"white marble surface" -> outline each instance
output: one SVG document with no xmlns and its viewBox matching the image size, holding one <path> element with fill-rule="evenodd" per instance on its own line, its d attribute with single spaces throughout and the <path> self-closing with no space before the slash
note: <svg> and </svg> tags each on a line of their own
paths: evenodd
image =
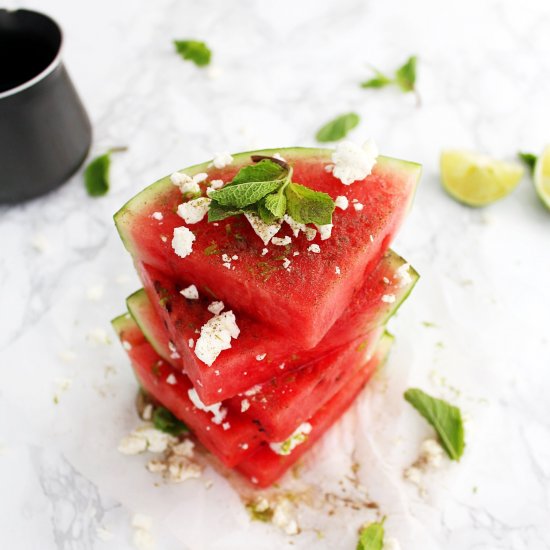
<svg viewBox="0 0 550 550">
<path fill-rule="evenodd" d="M 273 528 L 250 523 L 230 487 L 209 471 L 215 487 L 206 491 L 203 481 L 157 487 L 139 459 L 118 456 L 117 440 L 136 424 L 132 403 L 135 385 L 120 346 L 94 341 L 104 333 L 113 341 L 108 320 L 123 309 L 125 296 L 138 284 L 110 218 L 116 209 L 143 186 L 173 170 L 208 158 L 215 151 L 312 143 L 317 127 L 335 114 L 355 109 L 364 119 L 353 137 L 374 136 L 384 153 L 419 161 L 426 167 L 414 208 L 394 247 L 420 270 L 423 278 L 391 327 L 398 338 L 386 371 L 314 455 L 312 474 L 329 488 L 342 476 L 340 459 L 354 449 L 361 463 L 360 480 L 387 517 L 387 531 L 407 550 L 541 550 L 550 547 L 550 214 L 538 204 L 527 177 L 512 196 L 486 210 L 471 211 L 451 201 L 439 188 L 437 163 L 442 146 L 464 146 L 511 158 L 519 148 L 538 151 L 550 138 L 550 4 L 545 0 L 521 2 L 491 0 L 437 1 L 290 0 L 225 2 L 221 0 L 96 1 L 34 0 L 25 4 L 48 12 L 59 20 L 66 32 L 65 60 L 94 122 L 94 154 L 114 145 L 129 145 L 129 151 L 114 158 L 111 194 L 95 201 L 85 195 L 80 174 L 58 192 L 20 207 L 0 209 L 0 488 L 0 548 L 22 549 L 132 549 L 130 517 L 136 510 L 153 516 L 157 549 L 355 548 L 355 529 L 372 515 L 342 511 L 329 520 L 321 509 L 313 520 L 327 526 L 328 538 L 319 541 L 310 529 L 289 541 Z M 458 401 L 467 416 L 467 449 L 463 460 L 426 475 L 427 495 L 421 496 L 401 475 L 429 431 L 400 396 L 410 384 Z M 369 74 L 367 63 L 392 68 L 414 53 L 418 54 L 422 107 L 395 91 L 364 91 L 356 85 Z M 178 36 L 203 38 L 213 47 L 215 72 L 201 71 L 175 57 L 170 41 Z M 103 541 L 98 526 L 108 529 L 113 538 Z M 94 301 L 89 296 L 100 287 L 104 294 Z M 60 392 L 63 379 L 72 381 L 70 389 Z"/>
</svg>

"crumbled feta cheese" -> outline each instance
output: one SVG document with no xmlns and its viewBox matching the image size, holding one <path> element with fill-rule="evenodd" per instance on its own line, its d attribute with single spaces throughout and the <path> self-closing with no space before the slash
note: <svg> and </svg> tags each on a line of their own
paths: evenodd
<svg viewBox="0 0 550 550">
<path fill-rule="evenodd" d="M 191 285 L 185 288 L 180 291 L 180 294 L 187 299 L 192 300 L 197 300 L 199 297 L 199 293 L 197 287 L 193 284 L 191 284 Z"/>
<path fill-rule="evenodd" d="M 250 407 L 250 403 L 248 399 L 243 399 L 241 402 L 241 412 L 243 413 L 247 411 Z"/>
<path fill-rule="evenodd" d="M 225 268 L 230 269 L 232 268 L 230 267 L 232 267 L 230 262 L 225 262 L 222 264 Z"/>
<path fill-rule="evenodd" d="M 334 165 L 332 164 L 327 164 L 325 167 L 325 171 L 328 173 L 332 173 L 334 168 Z"/>
<path fill-rule="evenodd" d="M 335 202 L 335 206 L 345 211 L 348 207 L 349 205 L 349 201 L 347 197 L 345 196 L 337 196 L 334 202 Z"/>
<path fill-rule="evenodd" d="M 174 374 L 170 374 L 166 379 L 166 383 L 170 385 L 174 385 L 177 383 L 177 379 L 175 375 Z"/>
<path fill-rule="evenodd" d="M 258 482 L 258 479 L 254 476 L 253 475 L 250 479 L 251 482 L 255 484 L 259 483 Z"/>
<path fill-rule="evenodd" d="M 370 175 L 378 157 L 378 150 L 373 140 L 369 139 L 362 147 L 350 141 L 344 141 L 339 143 L 332 155 L 332 159 L 334 163 L 333 175 L 342 181 L 343 185 L 349 185 L 356 181 L 365 179 L 369 175 Z"/>
<path fill-rule="evenodd" d="M 219 179 L 215 179 L 217 180 L 212 180 L 210 183 L 210 187 L 215 190 L 217 190 L 223 187 L 224 183 L 223 180 Z"/>
<path fill-rule="evenodd" d="M 160 236 L 162 237 L 160 237 L 163 242 L 167 242 L 168 239 L 167 236 L 163 235 Z"/>
<path fill-rule="evenodd" d="M 172 451 L 174 454 L 188 458 L 193 458 L 194 454 L 193 452 L 195 445 L 193 441 L 189 439 L 185 439 L 185 440 L 177 444 L 172 447 Z"/>
<path fill-rule="evenodd" d="M 180 204 L 177 209 L 177 214 L 188 224 L 194 224 L 200 222 L 208 212 L 211 203 L 211 199 L 206 197 L 200 197 Z"/>
<path fill-rule="evenodd" d="M 163 220 L 163 216 L 162 212 L 156 211 L 150 216 L 154 219 L 158 221 L 162 221 Z"/>
<path fill-rule="evenodd" d="M 294 516 L 296 512 L 295 507 L 288 498 L 283 498 L 275 505 L 272 520 L 271 520 L 273 524 L 281 529 L 288 535 L 295 535 L 299 533 L 299 529 L 298 524 Z"/>
<path fill-rule="evenodd" d="M 227 254 L 223 253 L 225 254 L 222 254 L 222 261 L 225 262 L 231 262 L 231 257 Z"/>
<path fill-rule="evenodd" d="M 362 211 L 364 207 L 363 203 L 357 202 L 353 204 L 355 211 Z"/>
<path fill-rule="evenodd" d="M 332 231 L 333 227 L 333 224 L 326 224 L 324 225 L 316 225 L 317 228 L 319 232 L 321 240 L 326 240 L 330 238 L 331 236 Z"/>
<path fill-rule="evenodd" d="M 132 434 L 124 437 L 120 442 L 118 446 L 118 451 L 123 454 L 128 455 L 134 455 L 139 454 L 146 451 L 147 447 L 147 442 L 146 438 L 135 436 Z"/>
<path fill-rule="evenodd" d="M 277 234 L 281 227 L 281 222 L 277 220 L 271 224 L 265 223 L 260 217 L 253 213 L 245 212 L 245 216 L 251 225 L 253 229 L 258 236 L 263 242 L 266 246 L 272 238 Z"/>
<path fill-rule="evenodd" d="M 314 239 L 317 233 L 318 232 L 314 229 L 296 221 L 289 215 L 285 214 L 282 220 L 287 223 L 290 227 L 293 233 L 293 237 L 298 237 L 299 233 L 302 232 L 305 234 L 307 240 L 310 241 Z"/>
<path fill-rule="evenodd" d="M 265 359 L 267 355 L 266 353 L 262 353 L 264 354 L 259 354 L 256 356 L 256 360 L 259 361 L 261 361 Z"/>
<path fill-rule="evenodd" d="M 444 457 L 444 451 L 440 444 L 434 439 L 427 439 L 423 441 L 420 448 L 419 461 L 429 467 L 437 468 L 441 467 Z"/>
<path fill-rule="evenodd" d="M 191 254 L 193 247 L 193 243 L 196 239 L 195 235 L 186 227 L 182 226 L 174 229 L 173 234 L 172 246 L 175 252 L 179 257 L 184 258 Z"/>
<path fill-rule="evenodd" d="M 175 172 L 170 177 L 173 184 L 179 188 L 182 194 L 188 194 L 186 193 L 197 194 L 201 194 L 201 189 L 199 183 L 205 179 L 201 179 L 204 174 L 199 174 L 192 178 L 186 174 Z"/>
<path fill-rule="evenodd" d="M 290 236 L 286 236 L 282 238 L 274 237 L 270 240 L 273 245 L 280 246 L 285 246 L 289 245 L 292 241 L 291 237 Z"/>
<path fill-rule="evenodd" d="M 194 341 L 191 337 L 188 341 L 188 344 L 189 348 L 193 349 L 194 345 Z"/>
<path fill-rule="evenodd" d="M 391 538 L 385 538 L 384 543 L 383 549 L 386 550 L 401 550 L 401 546 L 397 540 L 397 539 L 393 538 L 389 537 Z"/>
<path fill-rule="evenodd" d="M 306 421 L 300 425 L 287 440 L 280 442 L 273 442 L 269 444 L 272 451 L 280 455 L 289 455 L 292 451 L 292 450 L 305 441 L 312 430 L 312 425 Z"/>
<path fill-rule="evenodd" d="M 239 258 L 239 256 L 237 255 L 233 255 L 232 258 L 232 260 L 238 260 Z"/>
<path fill-rule="evenodd" d="M 268 254 L 269 250 L 267 248 L 263 248 L 261 254 L 261 256 L 266 256 L 264 255 Z"/>
<path fill-rule="evenodd" d="M 283 263 L 283 268 L 288 270 L 291 263 L 291 260 L 287 259 L 289 258 L 284 258 Z"/>
<path fill-rule="evenodd" d="M 369 239 L 372 244 L 374 242 L 374 238 L 372 234 L 370 236 L 369 234 Z"/>
<path fill-rule="evenodd" d="M 410 263 L 405 263 L 398 268 L 394 274 L 394 278 L 398 279 L 400 286 L 406 286 L 412 282 L 412 278 L 409 271 L 410 267 Z"/>
<path fill-rule="evenodd" d="M 87 339 L 93 343 L 98 345 L 103 344 L 110 344 L 111 341 L 107 333 L 103 328 L 98 327 L 90 330 L 87 334 Z"/>
<path fill-rule="evenodd" d="M 224 422 L 222 425 L 223 430 L 226 431 L 230 429 L 231 428 L 231 424 L 228 422 Z"/>
<path fill-rule="evenodd" d="M 142 514 L 134 514 L 132 521 L 132 525 L 135 529 L 133 538 L 133 542 L 137 550 L 153 550 L 155 545 L 154 540 L 150 531 L 152 527 L 152 519 Z"/>
<path fill-rule="evenodd" d="M 232 164 L 233 160 L 232 155 L 227 152 L 215 152 L 213 158 L 212 164 L 216 169 L 221 169 Z"/>
<path fill-rule="evenodd" d="M 118 447 L 119 452 L 129 455 L 138 454 L 147 450 L 151 452 L 158 453 L 164 452 L 168 446 L 177 441 L 173 436 L 155 429 L 151 424 L 145 424 L 132 432 L 121 440 Z"/>
<path fill-rule="evenodd" d="M 341 274 L 341 270 L 339 266 L 336 266 L 335 269 L 335 273 L 336 275 L 340 275 Z"/>
<path fill-rule="evenodd" d="M 403 475 L 405 479 L 418 486 L 421 486 L 422 480 L 422 473 L 420 469 L 415 466 L 411 466 L 405 470 Z"/>
<path fill-rule="evenodd" d="M 152 527 L 152 520 L 150 517 L 140 513 L 135 513 L 132 519 L 132 527 L 139 529 L 150 530 Z"/>
<path fill-rule="evenodd" d="M 261 391 L 262 387 L 260 384 L 258 384 L 252 387 L 248 390 L 244 392 L 244 395 L 248 397 L 251 397 L 255 395 Z"/>
<path fill-rule="evenodd" d="M 240 445 L 241 449 L 246 450 L 248 450 L 249 446 L 248 443 L 243 443 L 241 444 Z"/>
<path fill-rule="evenodd" d="M 299 251 L 295 251 L 294 253 L 293 251 L 293 256 L 295 257 L 300 255 Z"/>
<path fill-rule="evenodd" d="M 194 388 L 188 390 L 188 395 L 190 399 L 196 408 L 205 412 L 213 414 L 212 421 L 213 423 L 219 425 L 223 422 L 227 414 L 227 409 L 222 407 L 222 403 L 218 402 L 208 406 L 203 403 Z"/>
<path fill-rule="evenodd" d="M 206 193 L 207 197 L 211 198 L 215 190 L 210 187 L 209 186 L 206 190 Z M 218 226 L 217 224 L 216 226 Z"/>
<path fill-rule="evenodd" d="M 198 478 L 202 475 L 202 469 L 199 464 L 192 462 L 187 458 L 174 454 L 169 456 L 167 460 L 168 471 L 166 476 L 168 480 L 174 483 L 180 483 L 189 479 Z"/>
<path fill-rule="evenodd" d="M 199 359 L 209 366 L 212 365 L 222 351 L 231 348 L 231 339 L 238 338 L 240 331 L 236 323 L 235 316 L 232 311 L 227 311 L 210 319 L 201 329 L 200 336 L 195 345 L 195 353 Z"/>
<path fill-rule="evenodd" d="M 285 363 L 281 363 L 279 366 L 279 369 L 283 370 L 285 367 Z"/>
<path fill-rule="evenodd" d="M 132 345 L 129 341 L 125 340 L 123 340 L 122 343 L 123 348 L 127 351 L 129 351 L 132 349 Z"/>
<path fill-rule="evenodd" d="M 313 244 L 309 246 L 307 250 L 310 252 L 315 253 L 317 254 L 321 252 L 320 246 L 317 244 Z"/>
<path fill-rule="evenodd" d="M 102 284 L 98 284 L 92 286 L 88 288 L 86 293 L 87 295 L 88 300 L 95 302 L 100 301 L 103 296 L 104 292 L 104 288 Z"/>
<path fill-rule="evenodd" d="M 225 306 L 223 301 L 214 301 L 209 305 L 207 309 L 209 311 L 215 315 L 219 315 L 223 310 Z"/>
<path fill-rule="evenodd" d="M 390 304 L 395 302 L 396 298 L 395 295 L 391 294 L 386 294 L 381 297 L 382 302 Z"/>
<path fill-rule="evenodd" d="M 141 416 L 143 420 L 148 421 L 152 419 L 153 408 L 152 404 L 148 403 L 143 409 Z"/>
<path fill-rule="evenodd" d="M 208 174 L 204 172 L 200 173 L 199 173 L 193 176 L 193 181 L 197 183 L 200 183 L 208 179 Z"/>
</svg>

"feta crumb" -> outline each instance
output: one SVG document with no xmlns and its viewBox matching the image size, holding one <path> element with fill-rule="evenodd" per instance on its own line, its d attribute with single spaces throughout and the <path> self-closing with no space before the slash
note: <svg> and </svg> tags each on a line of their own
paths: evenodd
<svg viewBox="0 0 550 550">
<path fill-rule="evenodd" d="M 336 266 L 335 269 L 335 273 L 336 275 L 340 275 L 341 274 L 341 270 L 339 266 Z"/>
<path fill-rule="evenodd" d="M 439 443 L 434 439 L 427 439 L 421 444 L 419 457 L 419 461 L 429 467 L 438 468 L 442 465 L 444 457 L 444 453 L 443 449 Z"/>
<path fill-rule="evenodd" d="M 250 407 L 250 401 L 247 399 L 243 399 L 241 402 L 241 412 L 243 413 L 247 411 Z"/>
<path fill-rule="evenodd" d="M 241 449 L 244 450 L 248 450 L 249 446 L 248 443 L 243 443 L 241 444 L 240 445 Z"/>
<path fill-rule="evenodd" d="M 231 424 L 228 422 L 224 422 L 222 425 L 223 430 L 226 431 L 230 429 L 231 428 Z"/>
<path fill-rule="evenodd" d="M 196 176 L 192 178 L 186 174 L 175 172 L 170 177 L 172 183 L 179 188 L 182 194 L 188 194 L 186 193 L 196 194 L 201 194 L 201 189 L 199 185 L 200 179 L 196 177 Z"/>
<path fill-rule="evenodd" d="M 225 306 L 223 301 L 214 301 L 208 306 L 207 310 L 215 315 L 219 315 L 223 310 Z"/>
<path fill-rule="evenodd" d="M 132 345 L 129 341 L 123 340 L 122 343 L 122 347 L 125 349 L 123 350 L 129 351 L 132 349 Z"/>
<path fill-rule="evenodd" d="M 187 299 L 192 300 L 197 300 L 199 297 L 199 295 L 197 287 L 193 284 L 191 284 L 191 285 L 185 288 L 180 291 L 180 294 Z"/>
<path fill-rule="evenodd" d="M 208 174 L 204 172 L 200 173 L 199 173 L 193 176 L 193 181 L 196 183 L 200 183 L 208 179 Z"/>
<path fill-rule="evenodd" d="M 167 242 L 168 239 L 167 236 L 163 235 L 160 236 L 162 237 L 160 237 L 163 242 Z"/>
<path fill-rule="evenodd" d="M 307 250 L 310 252 L 315 253 L 317 254 L 321 252 L 320 246 L 317 244 L 313 244 L 309 246 Z"/>
<path fill-rule="evenodd" d="M 132 434 L 124 437 L 120 442 L 118 446 L 118 450 L 121 454 L 130 455 L 134 455 L 139 454 L 146 451 L 147 447 L 147 442 L 145 438 L 135 436 Z"/>
<path fill-rule="evenodd" d="M 232 155 L 227 152 L 216 152 L 214 154 L 212 164 L 215 168 L 220 169 L 224 168 L 232 163 L 234 159 L 233 159 Z"/>
<path fill-rule="evenodd" d="M 318 232 L 314 229 L 296 221 L 289 215 L 285 214 L 282 220 L 287 223 L 290 227 L 293 233 L 293 237 L 298 237 L 299 233 L 302 232 L 305 234 L 307 240 L 310 241 L 314 239 L 317 233 Z"/>
<path fill-rule="evenodd" d="M 289 499 L 287 498 L 281 500 L 275 505 L 272 519 L 272 523 L 284 531 L 288 535 L 295 535 L 299 533 L 299 528 L 296 520 L 294 517 L 295 511 L 295 507 Z"/>
<path fill-rule="evenodd" d="M 150 517 L 140 513 L 135 513 L 132 519 L 132 527 L 139 529 L 150 530 L 152 527 L 152 520 Z"/>
<path fill-rule="evenodd" d="M 193 349 L 194 345 L 194 341 L 191 337 L 188 341 L 188 344 L 189 348 Z"/>
<path fill-rule="evenodd" d="M 401 550 L 401 547 L 397 539 L 389 537 L 391 538 L 385 538 L 384 543 L 383 550 Z"/>
<path fill-rule="evenodd" d="M 152 527 L 152 519 L 142 514 L 134 514 L 132 521 L 132 525 L 135 529 L 133 539 L 134 544 L 138 550 L 153 550 L 155 545 L 154 540 L 150 531 Z"/>
<path fill-rule="evenodd" d="M 372 243 L 374 242 L 374 238 L 373 235 L 369 235 L 370 242 Z"/>
<path fill-rule="evenodd" d="M 217 190 L 223 187 L 224 183 L 223 180 L 219 179 L 218 179 L 210 181 L 210 185 L 211 189 Z"/>
<path fill-rule="evenodd" d="M 231 257 L 227 254 L 223 253 L 225 254 L 222 254 L 222 261 L 225 262 L 231 262 Z"/>
<path fill-rule="evenodd" d="M 391 294 L 386 294 L 381 297 L 382 302 L 390 304 L 395 302 L 396 298 L 395 295 Z"/>
<path fill-rule="evenodd" d="M 262 387 L 260 384 L 258 384 L 252 387 L 248 390 L 244 392 L 244 395 L 248 397 L 251 397 L 255 395 L 261 391 Z"/>
<path fill-rule="evenodd" d="M 273 442 L 269 444 L 270 447 L 273 452 L 279 455 L 289 455 L 292 451 L 292 450 L 305 441 L 312 430 L 312 426 L 308 421 L 300 425 L 291 435 L 288 439 L 282 442 Z"/>
<path fill-rule="evenodd" d="M 177 214 L 188 224 L 194 224 L 200 222 L 208 212 L 211 203 L 211 199 L 206 197 L 200 197 L 180 204 L 177 209 Z"/>
<path fill-rule="evenodd" d="M 86 294 L 89 301 L 95 302 L 100 301 L 103 296 L 104 292 L 104 288 L 102 284 L 98 284 L 92 286 L 88 288 Z"/>
<path fill-rule="evenodd" d="M 330 238 L 331 236 L 332 231 L 333 227 L 333 224 L 326 224 L 324 225 L 316 225 L 317 228 L 319 232 L 321 240 L 326 240 Z"/>
<path fill-rule="evenodd" d="M 111 341 L 106 331 L 102 328 L 97 327 L 88 331 L 87 335 L 87 339 L 93 343 L 98 345 L 103 344 L 110 344 Z"/>
<path fill-rule="evenodd" d="M 231 348 L 231 339 L 238 338 L 240 331 L 236 323 L 235 316 L 232 311 L 227 311 L 210 319 L 201 329 L 199 338 L 196 343 L 195 349 L 195 353 L 199 359 L 209 366 L 212 365 L 222 351 Z"/>
<path fill-rule="evenodd" d="M 332 173 L 334 168 L 334 165 L 332 164 L 327 164 L 325 167 L 325 171 L 328 173 Z"/>
<path fill-rule="evenodd" d="M 211 198 L 213 193 L 216 191 L 210 187 L 209 186 L 206 190 L 206 193 L 207 197 Z"/>
<path fill-rule="evenodd" d="M 251 482 L 255 484 L 259 483 L 258 482 L 258 479 L 254 476 L 253 475 L 250 479 Z"/>
<path fill-rule="evenodd" d="M 150 216 L 154 219 L 158 221 L 162 221 L 163 220 L 163 216 L 162 212 L 158 211 L 156 211 Z"/>
<path fill-rule="evenodd" d="M 283 370 L 285 367 L 285 363 L 281 363 L 279 366 L 279 369 Z"/>
<path fill-rule="evenodd" d="M 193 243 L 196 239 L 194 234 L 186 227 L 182 226 L 174 229 L 173 234 L 172 246 L 175 252 L 179 257 L 184 258 L 191 254 L 192 252 Z"/>
<path fill-rule="evenodd" d="M 225 262 L 222 264 L 225 268 L 230 269 L 232 268 L 230 267 L 232 267 L 230 262 Z"/>
<path fill-rule="evenodd" d="M 300 255 L 299 251 L 295 251 L 294 253 L 293 251 L 293 256 L 295 257 Z"/>
<path fill-rule="evenodd" d="M 364 207 L 363 203 L 357 202 L 353 204 L 355 211 L 362 211 Z"/>
<path fill-rule="evenodd" d="M 378 157 L 378 150 L 373 140 L 369 138 L 362 147 L 350 141 L 343 141 L 338 144 L 332 156 L 334 164 L 333 174 L 345 185 L 349 185 L 356 181 L 365 179 L 369 175 L 370 175 Z"/>
<path fill-rule="evenodd" d="M 267 355 L 266 353 L 262 353 L 264 354 L 260 354 L 256 355 L 256 359 L 257 361 L 261 361 L 264 360 Z"/>
<path fill-rule="evenodd" d="M 238 260 L 239 258 L 239 256 L 237 255 L 233 255 L 232 258 L 232 260 Z"/>
<path fill-rule="evenodd" d="M 136 429 L 120 441 L 118 448 L 120 453 L 130 455 L 139 454 L 147 450 L 154 453 L 160 453 L 165 451 L 169 445 L 176 443 L 177 439 L 170 435 L 156 429 L 150 424 L 146 424 Z"/>
<path fill-rule="evenodd" d="M 280 246 L 285 246 L 289 245 L 292 241 L 291 237 L 290 236 L 286 236 L 282 238 L 274 237 L 270 240 L 273 245 Z"/>
<path fill-rule="evenodd" d="M 152 419 L 153 408 L 152 404 L 148 403 L 143 409 L 142 414 L 141 416 L 143 420 L 148 421 Z"/>
<path fill-rule="evenodd" d="M 412 278 L 409 271 L 410 267 L 410 263 L 405 263 L 398 268 L 394 274 L 394 278 L 398 279 L 400 286 L 406 286 L 412 282 Z"/>
<path fill-rule="evenodd" d="M 174 385 L 177 383 L 177 379 L 175 375 L 174 374 L 170 374 L 166 379 L 166 383 L 170 385 Z"/>
<path fill-rule="evenodd" d="M 281 221 L 276 221 L 271 224 L 266 224 L 260 217 L 253 213 L 245 212 L 245 216 L 251 225 L 253 229 L 258 236 L 263 242 L 266 246 L 272 238 L 277 234 L 281 227 Z"/>
<path fill-rule="evenodd" d="M 291 260 L 287 259 L 289 258 L 284 258 L 283 263 L 283 268 L 285 269 L 289 269 L 290 263 L 291 265 Z"/>
<path fill-rule="evenodd" d="M 403 475 L 406 480 L 409 481 L 415 485 L 421 486 L 422 482 L 422 475 L 421 470 L 415 466 L 411 466 L 405 470 Z"/>
<path fill-rule="evenodd" d="M 263 248 L 261 254 L 261 256 L 266 256 L 264 255 L 268 254 L 269 250 L 267 248 Z"/>
<path fill-rule="evenodd" d="M 188 391 L 188 395 L 190 399 L 196 408 L 205 412 L 213 414 L 212 421 L 213 423 L 219 425 L 223 422 L 227 414 L 227 409 L 222 407 L 222 403 L 218 402 L 211 405 L 207 406 L 202 402 L 195 389 L 193 388 Z"/>
<path fill-rule="evenodd" d="M 390 281 L 388 277 L 383 277 L 383 281 L 386 285 L 390 284 Z"/>
<path fill-rule="evenodd" d="M 349 201 L 347 197 L 345 196 L 337 196 L 334 202 L 335 202 L 335 206 L 345 211 L 348 207 L 349 205 Z"/>
<path fill-rule="evenodd" d="M 189 458 L 193 458 L 194 453 L 193 453 L 195 445 L 193 441 L 189 439 L 185 439 L 185 440 L 177 444 L 172 447 L 172 452 L 179 456 L 183 456 Z"/>
</svg>

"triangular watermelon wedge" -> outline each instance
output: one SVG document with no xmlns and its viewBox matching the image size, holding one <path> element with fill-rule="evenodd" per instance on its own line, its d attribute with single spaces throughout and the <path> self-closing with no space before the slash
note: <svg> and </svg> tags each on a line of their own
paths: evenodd
<svg viewBox="0 0 550 550">
<path fill-rule="evenodd" d="M 208 162 L 188 168 L 184 172 L 190 176 L 206 172 L 208 182 L 215 180 L 230 181 L 240 168 L 252 163 L 251 154 L 268 155 L 281 154 L 293 168 L 293 181 L 329 194 L 334 199 L 338 196 L 346 197 L 350 205 L 345 211 L 337 208 L 333 216 L 334 226 L 331 239 L 321 240 L 319 235 L 311 242 L 302 233 L 295 237 L 289 225 L 284 223 L 277 236 L 291 238 L 291 243 L 285 247 L 272 244 L 265 245 L 242 215 L 214 223 L 205 220 L 188 226 L 194 235 L 193 252 L 184 258 L 177 256 L 171 244 L 174 230 L 185 225 L 176 212 L 183 197 L 168 176 L 147 188 L 127 203 L 115 216 L 116 225 L 126 247 L 137 263 L 144 263 L 170 276 L 179 285 L 195 284 L 203 295 L 209 291 L 237 311 L 237 324 L 243 311 L 294 341 L 302 349 L 309 349 L 318 344 L 347 307 L 354 292 L 361 284 L 365 271 L 373 268 L 389 245 L 410 206 L 421 170 L 419 165 L 386 157 L 379 157 L 373 172 L 367 179 L 345 186 L 327 170 L 331 163 L 332 150 L 294 148 L 237 154 L 230 166 L 218 170 Z"/>
</svg>

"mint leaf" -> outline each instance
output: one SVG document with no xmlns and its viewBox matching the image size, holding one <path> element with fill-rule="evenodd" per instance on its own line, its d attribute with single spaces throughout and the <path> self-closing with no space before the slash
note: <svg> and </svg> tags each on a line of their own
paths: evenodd
<svg viewBox="0 0 550 550">
<path fill-rule="evenodd" d="M 374 522 L 363 528 L 360 534 L 356 550 L 382 550 L 384 543 L 384 530 L 383 526 L 385 518 L 380 522 Z"/>
<path fill-rule="evenodd" d="M 84 180 L 86 189 L 89 196 L 95 197 L 104 196 L 109 191 L 110 185 L 110 174 L 111 154 L 115 152 L 122 152 L 128 149 L 125 147 L 113 147 L 104 154 L 97 157 L 88 164 L 84 172 Z"/>
<path fill-rule="evenodd" d="M 159 407 L 154 410 L 152 421 L 153 420 L 154 427 L 159 430 L 174 436 L 178 436 L 181 434 L 189 431 L 186 425 L 177 418 L 167 409 L 163 407 Z"/>
<path fill-rule="evenodd" d="M 263 222 L 267 224 L 271 224 L 275 221 L 276 217 L 266 206 L 265 202 L 265 198 L 258 202 L 256 210 L 258 215 L 259 215 Z"/>
<path fill-rule="evenodd" d="M 361 83 L 361 88 L 368 88 L 377 89 L 382 88 L 389 85 L 393 83 L 393 79 L 388 77 L 379 71 L 375 69 L 376 76 L 368 80 Z"/>
<path fill-rule="evenodd" d="M 285 191 L 287 202 L 287 212 L 295 221 L 303 224 L 314 223 L 320 225 L 330 224 L 332 221 L 332 213 L 335 207 L 333 200 L 328 194 L 315 191 L 302 185 L 290 182 Z"/>
<path fill-rule="evenodd" d="M 213 222 L 220 221 L 230 217 L 242 214 L 243 211 L 229 206 L 223 206 L 213 199 L 210 204 L 208 215 L 208 221 Z"/>
<path fill-rule="evenodd" d="M 529 169 L 530 174 L 532 175 L 534 171 L 535 165 L 537 160 L 537 156 L 531 153 L 518 152 L 518 157 L 521 161 L 525 163 Z"/>
<path fill-rule="evenodd" d="M 351 112 L 346 114 L 341 115 L 332 120 L 319 129 L 316 135 L 317 142 L 328 142 L 337 141 L 345 137 L 347 133 L 358 125 L 360 121 L 360 117 L 355 113 Z"/>
<path fill-rule="evenodd" d="M 212 193 L 210 197 L 222 206 L 228 206 L 240 209 L 255 203 L 279 188 L 289 176 L 289 171 L 278 164 L 266 159 L 254 165 L 246 166 L 239 171 L 232 181 L 227 184 L 221 189 Z"/>
<path fill-rule="evenodd" d="M 395 72 L 395 82 L 404 92 L 415 91 L 416 73 L 416 66 L 417 60 L 416 56 L 412 56 Z"/>
<path fill-rule="evenodd" d="M 287 201 L 284 191 L 285 193 L 286 186 L 283 184 L 277 192 L 266 196 L 264 200 L 265 208 L 271 212 L 276 218 L 282 218 L 286 212 L 287 206 Z"/>
<path fill-rule="evenodd" d="M 451 459 L 458 461 L 463 454 L 464 446 L 464 434 L 462 418 L 460 409 L 447 403 L 446 401 L 432 397 L 419 389 L 412 388 L 406 391 L 404 395 L 405 399 L 433 426 L 439 438 L 441 444 Z"/>
<path fill-rule="evenodd" d="M 183 59 L 191 61 L 199 67 L 207 66 L 210 62 L 211 58 L 211 51 L 204 42 L 193 40 L 174 40 L 173 42 L 177 52 Z"/>
</svg>

